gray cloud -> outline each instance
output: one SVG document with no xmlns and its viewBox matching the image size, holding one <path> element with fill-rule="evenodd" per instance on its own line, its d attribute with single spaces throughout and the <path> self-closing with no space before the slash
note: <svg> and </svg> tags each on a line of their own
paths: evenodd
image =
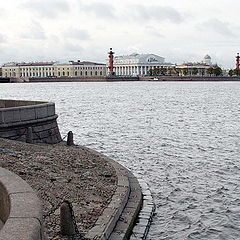
<svg viewBox="0 0 240 240">
<path fill-rule="evenodd" d="M 157 28 L 153 26 L 146 26 L 145 28 L 147 32 L 151 35 L 160 38 L 158 37 L 163 38 L 165 37 L 165 36 L 161 34 L 161 29 Z"/>
<path fill-rule="evenodd" d="M 180 23 L 184 21 L 184 17 L 175 9 L 171 7 L 165 7 L 157 6 L 151 5 L 153 6 L 134 5 L 130 5 L 129 8 L 129 9 L 131 12 L 129 14 L 133 19 L 143 21 L 152 20 L 163 21 L 167 21 L 165 20 L 175 23 Z"/>
<path fill-rule="evenodd" d="M 94 15 L 98 18 L 105 19 L 115 19 L 117 18 L 116 14 L 116 10 L 112 5 L 105 3 L 97 2 L 93 2 L 95 3 L 87 4 L 82 3 L 80 6 L 80 10 L 86 13 L 86 14 L 90 14 L 89 13 Z"/>
<path fill-rule="evenodd" d="M 69 12 L 70 8 L 67 1 L 65 0 L 37 0 L 31 1 L 33 0 L 27 0 L 26 2 L 22 4 L 22 7 L 26 9 L 29 9 L 35 12 L 42 17 L 53 18 L 54 18 L 61 14 L 62 13 Z"/>
<path fill-rule="evenodd" d="M 0 33 L 0 43 L 2 43 L 6 42 L 6 36 Z"/>
<path fill-rule="evenodd" d="M 80 54 L 83 50 L 84 49 L 80 46 L 79 45 L 67 42 L 68 43 L 65 43 L 63 47 L 66 52 L 72 52 L 76 53 L 80 52 Z"/>
<path fill-rule="evenodd" d="M 228 36 L 232 37 L 236 35 L 231 31 L 229 24 L 225 22 L 223 22 L 217 19 L 211 19 L 199 25 L 199 29 L 202 30 L 206 30 L 213 31 L 223 36 Z"/>
<path fill-rule="evenodd" d="M 80 29 L 71 28 L 67 30 L 64 34 L 65 38 L 66 37 L 82 40 L 89 40 L 90 38 L 89 34 L 86 30 Z"/>
<path fill-rule="evenodd" d="M 30 25 L 28 29 L 25 33 L 21 34 L 22 39 L 23 38 L 30 39 L 42 40 L 47 38 L 46 37 L 45 32 L 41 25 L 37 22 L 36 21 L 32 21 L 31 27 Z"/>
</svg>

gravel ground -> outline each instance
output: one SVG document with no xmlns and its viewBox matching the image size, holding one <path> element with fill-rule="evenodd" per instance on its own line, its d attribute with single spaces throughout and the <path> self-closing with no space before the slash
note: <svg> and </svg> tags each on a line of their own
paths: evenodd
<svg viewBox="0 0 240 240">
<path fill-rule="evenodd" d="M 79 146 L 69 147 L 64 144 L 50 145 L 45 145 L 41 144 L 36 145 L 2 139 L 0 139 L 0 166 L 12 171 L 24 179 L 37 191 L 38 195 L 43 201 L 44 217 L 46 234 L 49 239 L 66 239 L 60 236 L 59 220 L 60 211 L 59 206 L 63 200 L 68 200 L 73 204 L 73 208 L 79 230 L 83 235 L 93 226 L 95 222 L 109 202 L 116 188 L 116 177 L 115 172 L 111 165 L 100 156 L 94 155 L 84 148 Z"/>
</svg>

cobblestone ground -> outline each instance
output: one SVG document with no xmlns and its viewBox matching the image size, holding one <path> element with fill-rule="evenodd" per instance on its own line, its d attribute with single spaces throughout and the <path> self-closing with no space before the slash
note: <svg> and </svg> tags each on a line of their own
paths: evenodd
<svg viewBox="0 0 240 240">
<path fill-rule="evenodd" d="M 116 177 L 114 169 L 100 156 L 91 154 L 87 149 L 80 147 L 70 147 L 66 146 L 62 143 L 57 145 L 46 145 L 40 144 L 36 145 L 2 139 L 0 139 L 0 166 L 12 171 L 24 179 L 36 190 L 38 195 L 43 201 L 44 216 L 46 235 L 51 239 L 66 239 L 60 235 L 59 218 L 60 213 L 59 206 L 63 200 L 67 200 L 72 203 L 78 227 L 80 231 L 83 235 L 89 230 L 107 205 L 111 199 L 116 187 Z"/>
</svg>

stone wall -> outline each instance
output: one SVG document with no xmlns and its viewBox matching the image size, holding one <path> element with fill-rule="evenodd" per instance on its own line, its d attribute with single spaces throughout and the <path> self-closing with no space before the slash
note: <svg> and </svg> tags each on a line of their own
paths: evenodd
<svg viewBox="0 0 240 240">
<path fill-rule="evenodd" d="M 15 174 L 5 169 L 0 168 L 0 218 L 2 225 L 0 231 L 0 239 L 3 240 L 44 240 L 45 238 L 43 228 L 43 219 L 42 204 L 36 193 L 34 191 L 26 182 Z"/>
<path fill-rule="evenodd" d="M 15 140 L 34 143 L 48 143 L 52 144 L 60 142 L 62 139 L 58 128 L 57 121 L 56 122 L 58 116 L 55 113 L 55 104 L 53 103 L 30 101 L 6 100 L 0 100 L 0 137 Z M 30 135 L 31 141 L 28 140 Z"/>
</svg>

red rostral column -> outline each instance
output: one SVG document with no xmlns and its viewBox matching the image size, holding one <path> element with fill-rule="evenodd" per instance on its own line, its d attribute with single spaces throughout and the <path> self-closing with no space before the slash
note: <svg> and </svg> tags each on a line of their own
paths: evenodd
<svg viewBox="0 0 240 240">
<path fill-rule="evenodd" d="M 236 69 L 239 69 L 240 62 L 240 58 L 239 53 L 237 53 L 236 60 Z"/>
<path fill-rule="evenodd" d="M 113 57 L 114 51 L 113 53 L 112 48 L 110 48 L 109 57 L 109 70 L 111 75 L 113 72 L 113 67 L 114 69 L 113 64 Z"/>
</svg>

